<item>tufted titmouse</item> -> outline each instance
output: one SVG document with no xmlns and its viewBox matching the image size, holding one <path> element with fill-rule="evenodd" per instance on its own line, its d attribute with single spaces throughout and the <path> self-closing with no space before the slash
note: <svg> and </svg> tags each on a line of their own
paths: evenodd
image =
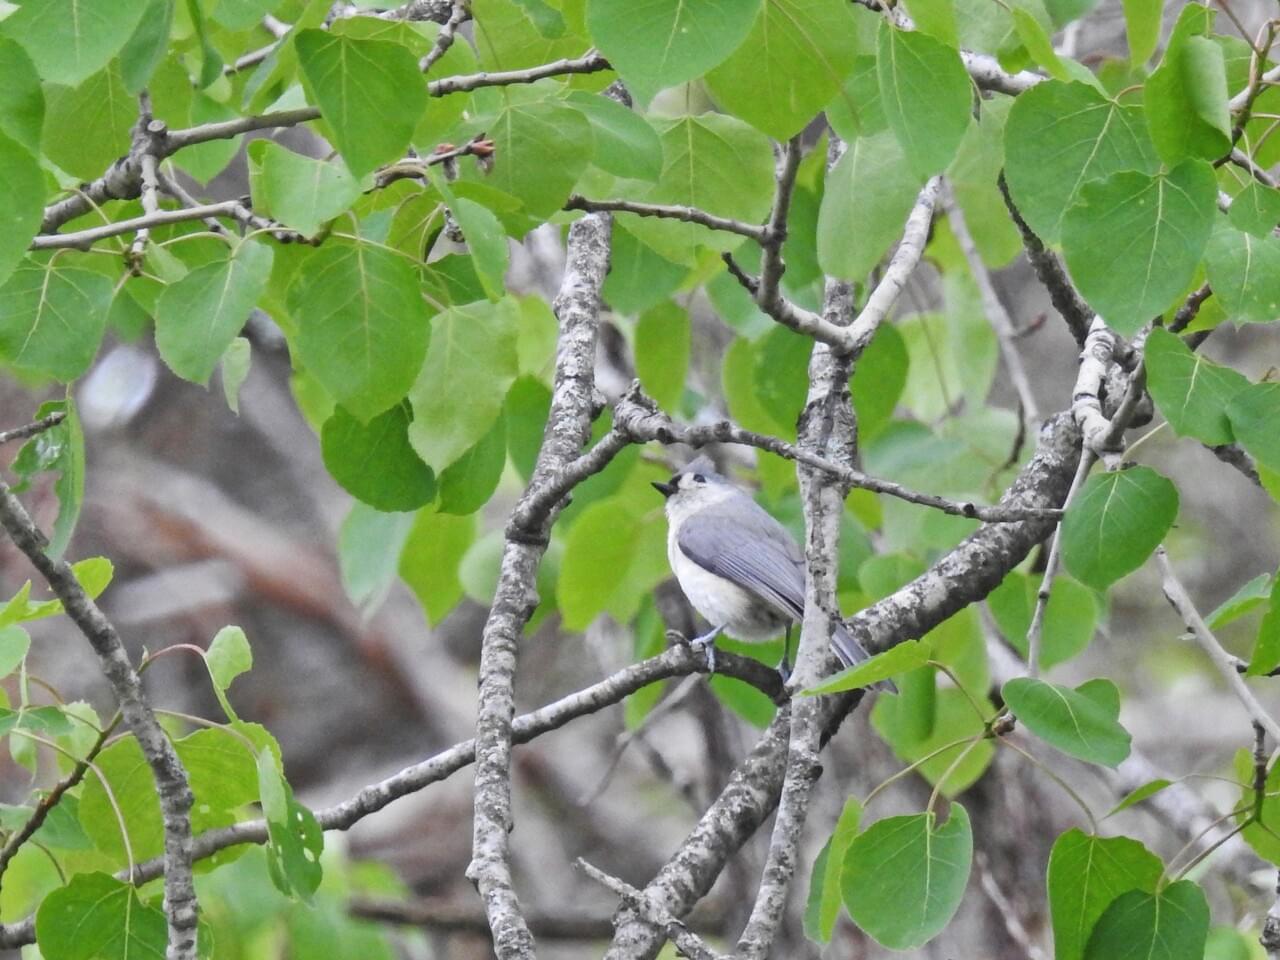
<svg viewBox="0 0 1280 960">
<path fill-rule="evenodd" d="M 711 624 L 712 630 L 691 642 L 706 649 L 709 662 L 714 671 L 714 640 L 722 631 L 744 641 L 765 641 L 785 629 L 786 637 L 782 670 L 787 672 L 791 625 L 803 618 L 805 598 L 805 557 L 788 531 L 745 492 L 717 473 L 708 457 L 699 457 L 666 482 L 653 482 L 653 486 L 666 497 L 665 511 L 668 519 L 668 559 L 681 588 L 694 608 Z M 846 666 L 867 660 L 870 654 L 837 622 L 831 639 L 833 649 Z M 886 683 L 880 689 L 895 689 Z"/>
</svg>

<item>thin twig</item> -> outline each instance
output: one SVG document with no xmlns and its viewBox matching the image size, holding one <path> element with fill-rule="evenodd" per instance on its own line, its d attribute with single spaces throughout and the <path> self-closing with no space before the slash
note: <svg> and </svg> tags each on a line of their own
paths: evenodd
<svg viewBox="0 0 1280 960">
<path fill-rule="evenodd" d="M 649 921 L 662 926 L 678 952 L 690 960 L 727 960 L 712 950 L 682 922 L 648 897 L 645 893 L 598 869 L 582 858 L 575 860 L 575 866 L 590 878 L 610 890 Z"/>
<path fill-rule="evenodd" d="M 455 0 L 449 18 L 442 26 L 431 49 L 419 62 L 419 68 L 424 75 L 448 50 L 453 45 L 459 26 L 471 19 L 470 5 L 468 0 Z"/>
<path fill-rule="evenodd" d="M 467 92 L 486 87 L 528 84 L 551 77 L 593 73 L 611 69 L 607 60 L 595 50 L 576 58 L 568 58 L 524 69 L 489 73 L 485 72 L 445 78 L 428 83 L 428 94 L 434 98 L 461 92 Z"/>
<path fill-rule="evenodd" d="M 952 193 L 947 204 L 948 219 L 976 285 L 988 320 L 995 332 L 1010 380 L 1018 397 L 1023 417 L 1036 423 L 1040 418 L 1037 403 L 1016 342 L 1017 335 L 1014 325 L 995 288 L 988 270 L 980 255 L 960 205 Z"/>
<path fill-rule="evenodd" d="M 7 431 L 0 431 L 0 445 L 17 440 L 29 438 L 60 424 L 66 417 L 66 411 L 57 411 L 38 420 Z"/>
<path fill-rule="evenodd" d="M 677 424 L 643 393 L 637 381 L 615 405 L 615 430 L 623 432 L 633 442 L 657 441 L 667 445 L 678 443 L 699 447 L 714 443 L 733 443 L 755 447 L 821 470 L 854 487 L 884 494 L 953 515 L 977 519 L 987 523 L 1012 523 L 1030 520 L 1057 520 L 1062 514 L 1061 509 L 1036 507 L 1028 508 L 1009 505 L 980 505 L 917 492 L 895 482 L 873 477 L 853 468 L 832 462 L 778 438 L 742 429 L 725 420 L 693 427 Z"/>
<path fill-rule="evenodd" d="M 1162 589 L 1167 599 L 1182 619 L 1184 623 L 1226 680 L 1227 684 L 1246 709 L 1253 720 L 1262 725 L 1274 741 L 1280 742 L 1280 725 L 1264 708 L 1236 670 L 1229 655 L 1205 623 L 1173 569 L 1163 545 L 1156 548 L 1156 557 L 1162 573 Z"/>
<path fill-rule="evenodd" d="M 572 211 L 577 210 L 589 212 L 619 212 L 662 219 L 671 219 L 732 233 L 762 242 L 767 232 L 767 227 L 719 216 L 695 207 L 655 204 L 619 199 L 593 200 L 574 194 L 566 201 L 564 209 Z"/>
</svg>

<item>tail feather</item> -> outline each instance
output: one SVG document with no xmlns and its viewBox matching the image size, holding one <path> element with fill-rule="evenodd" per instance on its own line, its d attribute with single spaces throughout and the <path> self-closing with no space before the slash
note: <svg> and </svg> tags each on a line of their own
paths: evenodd
<svg viewBox="0 0 1280 960">
<path fill-rule="evenodd" d="M 871 656 L 853 635 L 841 624 L 837 623 L 832 635 L 831 645 L 839 658 L 847 668 L 868 660 Z M 897 693 L 899 688 L 890 680 L 884 680 L 871 685 L 871 689 L 883 692 Z"/>
</svg>

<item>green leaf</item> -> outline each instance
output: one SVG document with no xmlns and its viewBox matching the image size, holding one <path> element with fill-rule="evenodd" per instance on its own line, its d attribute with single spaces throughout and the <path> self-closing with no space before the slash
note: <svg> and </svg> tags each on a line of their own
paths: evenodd
<svg viewBox="0 0 1280 960">
<path fill-rule="evenodd" d="M 877 45 L 878 69 L 882 106 L 888 123 L 902 146 L 908 165 L 918 176 L 926 177 L 941 171 L 951 162 L 969 125 L 973 102 L 973 89 L 966 69 L 957 50 L 922 33 L 897 29 L 886 22 L 881 24 Z"/>
<path fill-rule="evenodd" d="M 438 473 L 460 457 L 488 432 L 501 411 L 506 393 L 518 374 L 516 342 L 519 315 L 515 301 L 506 298 L 496 303 L 482 302 L 450 308 L 433 320 L 430 349 L 409 395 L 415 416 L 408 430 L 409 441 L 425 463 Z"/>
<path fill-rule="evenodd" d="M 45 102 L 40 77 L 33 63 L 20 45 L 0 35 L 0 75 L 6 79 L 0 90 L 0 133 L 38 156 L 41 148 L 41 137 L 45 108 Z M 42 185 L 36 192 L 43 194 Z"/>
<path fill-rule="evenodd" d="M 1154 172 L 1159 164 L 1140 109 L 1107 98 L 1095 88 L 1083 83 L 1064 83 L 1056 80 L 1041 83 L 1017 97 L 1009 113 L 1005 134 L 1005 170 L 1010 192 L 1026 222 L 1048 243 L 1058 240 L 1064 214 L 1073 203 L 1082 185 L 1127 170 Z"/>
<path fill-rule="evenodd" d="M 1272 589 L 1273 579 L 1271 575 L 1263 573 L 1248 581 L 1209 615 L 1205 619 L 1211 630 L 1217 630 L 1235 621 L 1268 602 Z"/>
<path fill-rule="evenodd" d="M 219 630 L 203 656 L 218 699 L 229 719 L 236 721 L 237 717 L 226 697 L 226 691 L 234 679 L 252 668 L 252 653 L 245 631 L 238 626 L 228 625 Z"/>
<path fill-rule="evenodd" d="M 1158 778 L 1144 784 L 1128 793 L 1120 802 L 1107 813 L 1104 819 L 1138 804 L 1172 785 L 1173 781 L 1162 778 Z"/>
<path fill-rule="evenodd" d="M 646 100 L 660 89 L 673 86 L 700 76 L 724 60 L 741 44 L 751 28 L 762 0 L 724 0 L 714 3 L 688 3 L 683 0 L 589 0 L 586 21 L 592 40 L 633 90 Z"/>
<path fill-rule="evenodd" d="M 244 326 L 253 307 L 265 291 L 270 277 L 273 254 L 269 245 L 242 240 L 231 256 L 198 266 L 176 282 L 165 287 L 156 307 L 156 343 L 161 356 L 175 374 L 196 383 L 205 385 L 224 354 Z"/>
<path fill-rule="evenodd" d="M 30 647 L 30 637 L 26 630 L 14 623 L 0 627 L 0 678 L 6 677 L 10 674 L 23 662 Z"/>
<path fill-rule="evenodd" d="M 853 404 L 856 411 L 859 443 L 864 443 L 873 437 L 889 423 L 906 384 L 908 373 L 908 355 L 904 340 L 897 328 L 890 324 L 881 324 L 871 341 L 858 359 L 850 385 Z"/>
<path fill-rule="evenodd" d="M 344 165 L 300 155 L 271 140 L 256 140 L 247 147 L 251 166 L 250 179 L 254 209 L 308 236 L 316 235 L 323 225 L 350 208 L 361 195 L 361 186 Z"/>
<path fill-rule="evenodd" d="M 1214 927 L 1209 930 L 1203 960 L 1254 960 L 1256 939 L 1233 927 L 1223 925 Z"/>
<path fill-rule="evenodd" d="M 990 741 L 982 740 L 985 720 L 977 714 L 968 696 L 954 686 L 936 689 L 931 700 L 913 700 L 909 675 L 904 676 L 903 695 L 878 698 L 872 714 L 873 727 L 888 743 L 898 757 L 906 763 L 919 763 L 918 772 L 931 784 L 940 784 L 943 795 L 954 797 L 977 781 L 992 761 L 994 748 Z M 994 710 L 984 697 L 978 697 L 979 703 L 989 716 Z M 926 668 L 919 673 L 932 680 L 933 668 Z M 966 736 L 980 741 L 977 745 L 963 741 Z"/>
<path fill-rule="evenodd" d="M 239 410 L 238 401 L 240 389 L 248 375 L 252 357 L 252 353 L 249 339 L 238 336 L 229 344 L 220 361 L 221 378 L 225 400 L 232 412 L 238 414 Z"/>
<path fill-rule="evenodd" d="M 1128 891 L 1154 892 L 1163 870 L 1161 861 L 1135 840 L 1125 837 L 1101 838 L 1072 829 L 1059 836 L 1052 849 L 1048 866 L 1047 883 L 1054 938 L 1055 960 L 1081 960 L 1091 931 L 1110 903 Z"/>
<path fill-rule="evenodd" d="M 1232 125 L 1228 105 L 1229 97 L 1223 48 L 1205 36 L 1212 22 L 1212 14 L 1207 8 L 1192 5 L 1182 8 L 1160 64 L 1144 84 L 1144 103 L 1151 137 L 1162 160 L 1171 166 L 1187 158 L 1214 160 L 1230 151 Z"/>
<path fill-rule="evenodd" d="M 1237 393 L 1227 405 L 1227 415 L 1235 437 L 1260 464 L 1273 471 L 1280 471 L 1280 431 L 1276 431 L 1276 425 L 1280 420 L 1280 383 L 1268 382 L 1250 385 Z"/>
<path fill-rule="evenodd" d="M 283 777 L 276 758 L 268 749 L 259 753 L 257 763 L 258 782 L 263 812 L 268 828 L 267 852 L 269 873 L 273 882 L 281 893 L 309 903 L 320 884 L 322 873 L 320 858 L 324 845 L 323 833 L 311 812 L 295 800 L 290 786 Z"/>
<path fill-rule="evenodd" d="M 873 684 L 924 666 L 933 658 L 932 644 L 925 640 L 915 639 L 905 641 L 860 663 L 840 671 L 816 685 L 801 691 L 801 695 L 808 696 L 833 693 L 867 687 Z"/>
<path fill-rule="evenodd" d="M 639 318 L 635 330 L 635 363 L 637 375 L 648 394 L 666 410 L 676 410 L 683 395 L 688 371 L 691 345 L 690 320 L 687 312 L 669 299 L 650 309 Z"/>
<path fill-rule="evenodd" d="M 130 38 L 148 4 L 148 0 L 120 0 L 107 5 L 78 0 L 35 0 L 21 5 L 0 23 L 0 31 L 23 46 L 45 80 L 53 83 L 74 86 L 105 66 Z"/>
<path fill-rule="evenodd" d="M 4 283 L 23 260 L 27 247 L 40 228 L 43 213 L 44 177 L 36 157 L 23 145 L 0 133 L 0 181 L 6 185 L 0 197 L 0 283 Z M 4 46 L 0 43 L 0 72 L 3 68 Z M 0 110 L 5 105 L 0 101 Z"/>
<path fill-rule="evenodd" d="M 695 206 L 728 218 L 759 224 L 767 216 L 771 202 L 774 161 L 768 138 L 735 118 L 717 113 L 663 120 L 656 123 L 663 147 L 664 165 L 658 183 L 645 187 L 629 198 L 652 203 Z M 621 224 L 665 258 L 690 265 L 696 262 L 696 245 L 718 250 L 732 250 L 742 243 L 741 237 L 694 224 L 619 215 Z"/>
<path fill-rule="evenodd" d="M 1153 53 L 1159 40 L 1163 7 L 1163 0 L 1123 0 L 1123 6 L 1130 57 L 1130 63 L 1136 68 L 1147 62 Z"/>
<path fill-rule="evenodd" d="M 1149 468 L 1139 466 L 1092 476 L 1066 511 L 1061 528 L 1063 562 L 1070 574 L 1085 584 L 1101 591 L 1141 566 L 1170 529 L 1177 515 L 1179 500 L 1177 490 L 1170 481 Z"/>
<path fill-rule="evenodd" d="M 323 116 L 333 130 L 334 140 L 347 167 L 358 179 L 382 164 L 402 158 L 411 140 L 419 117 L 427 107 L 427 91 L 415 57 L 406 47 L 389 41 L 355 39 L 320 30 L 303 30 L 294 41 L 300 65 Z"/>
<path fill-rule="evenodd" d="M 1213 363 L 1201 354 L 1192 352 L 1177 336 L 1157 327 L 1149 336 L 1145 352 L 1148 388 L 1154 401 L 1179 436 L 1190 436 L 1212 445 L 1231 443 L 1234 437 L 1225 411 L 1232 398 L 1249 384 L 1247 378 L 1230 368 Z"/>
<path fill-rule="evenodd" d="M 824 944 L 830 941 L 841 905 L 840 879 L 847 850 L 857 833 L 863 809 L 861 802 L 854 796 L 847 799 L 833 831 L 815 860 L 811 874 L 804 918 L 805 933 L 811 939 Z"/>
<path fill-rule="evenodd" d="M 844 902 L 856 924 L 882 945 L 898 951 L 922 947 L 943 929 L 959 907 L 969 877 L 973 844 L 969 817 L 963 806 L 952 802 L 949 821 L 938 827 L 933 812 L 878 820 L 851 842 L 845 857 L 841 880 Z"/>
<path fill-rule="evenodd" d="M 65 381 L 74 380 L 86 370 L 93 359 L 103 335 L 112 296 L 112 281 L 103 274 L 65 265 L 65 261 L 54 259 L 42 264 L 28 257 L 0 288 L 0 358 L 15 365 Z"/>
<path fill-rule="evenodd" d="M 477 273 L 489 299 L 493 301 L 501 300 L 505 292 L 505 277 L 509 263 L 509 254 L 506 236 L 498 219 L 492 212 L 480 204 L 465 198 L 450 198 L 449 204 L 455 218 L 463 233 Z"/>
<path fill-rule="evenodd" d="M 440 492 L 438 509 L 442 513 L 463 515 L 477 512 L 488 502 L 497 488 L 506 464 L 507 446 L 507 426 L 503 416 L 500 412 L 498 417 L 476 443 L 443 471 L 439 478 Z"/>
<path fill-rule="evenodd" d="M 42 141 L 45 155 L 67 173 L 86 180 L 93 180 L 129 149 L 131 129 L 137 118 L 137 102 L 125 88 L 117 64 L 113 64 L 85 79 L 78 87 L 50 86 L 45 89 L 46 110 Z"/>
<path fill-rule="evenodd" d="M 885 131 L 849 143 L 843 156 L 827 175 L 825 191 L 820 208 L 817 231 L 818 261 L 826 272 L 845 279 L 862 281 L 900 236 L 921 185 L 921 179 L 912 172 L 895 134 Z M 876 190 L 865 189 L 867 183 L 876 183 Z"/>
<path fill-rule="evenodd" d="M 662 256 L 651 247 L 639 240 L 620 223 L 615 221 L 612 232 L 610 270 L 605 280 L 603 291 L 605 300 L 615 312 L 626 315 L 636 315 L 659 303 L 675 290 L 688 272 L 686 268 Z M 736 288 L 737 283 L 729 279 Z"/>
<path fill-rule="evenodd" d="M 876 57 L 867 55 L 854 56 L 852 67 L 835 98 L 830 102 L 825 111 L 832 129 L 848 143 L 860 137 L 867 137 L 888 129 L 888 123 L 882 107 Z"/>
<path fill-rule="evenodd" d="M 381 511 L 391 512 L 415 510 L 434 499 L 437 487 L 435 475 L 422 461 L 409 443 L 408 434 L 411 417 L 407 405 L 400 403 L 363 424 L 339 405 L 321 430 L 321 449 L 326 468 L 344 489 L 358 499 Z"/>
<path fill-rule="evenodd" d="M 1273 765 L 1267 773 L 1259 818 L 1254 820 L 1252 815 L 1258 800 L 1253 786 L 1255 779 L 1254 761 L 1250 750 L 1242 748 L 1235 753 L 1233 767 L 1236 781 L 1242 785 L 1239 800 L 1235 806 L 1240 812 L 1235 819 L 1241 830 L 1241 836 L 1260 857 L 1274 864 L 1280 864 L 1280 839 L 1271 825 L 1277 822 L 1280 810 L 1280 766 Z"/>
<path fill-rule="evenodd" d="M 583 113 L 554 98 L 532 101 L 505 100 L 501 111 L 482 115 L 468 123 L 468 131 L 485 132 L 494 144 L 491 169 L 486 172 L 473 163 L 462 166 L 459 183 L 480 183 L 514 198 L 530 218 L 545 219 L 560 210 L 590 161 L 593 142 L 592 128 Z"/>
<path fill-rule="evenodd" d="M 1119 896 L 1105 911 L 1094 928 L 1084 953 L 1084 960 L 1203 960 L 1210 918 L 1208 904 L 1200 887 L 1187 879 L 1172 884 L 1157 893 L 1134 890 Z"/>
<path fill-rule="evenodd" d="M 1268 676 L 1280 666 L 1280 578 L 1273 582 L 1269 598 L 1269 608 L 1261 621 L 1254 649 L 1246 674 L 1251 677 Z"/>
<path fill-rule="evenodd" d="M 399 556 L 413 523 L 413 514 L 382 512 L 357 501 L 352 506 L 340 529 L 338 545 L 340 572 L 343 585 L 353 604 L 365 611 L 371 611 L 382 602 L 397 576 Z"/>
<path fill-rule="evenodd" d="M 852 11 L 842 0 L 764 0 L 747 37 L 726 61 L 707 74 L 708 88 L 722 108 L 781 142 L 801 131 L 836 93 L 853 66 L 857 51 L 848 38 L 857 29 Z"/>
<path fill-rule="evenodd" d="M 1072 72 L 1057 53 L 1046 29 L 1037 18 L 1024 7 L 1013 7 L 1011 13 L 1017 36 L 1026 49 L 1029 56 L 1053 78 L 1064 82 L 1072 79 Z"/>
<path fill-rule="evenodd" d="M 1086 648 L 1094 635 L 1099 615 L 1098 605 L 1093 592 L 1067 577 L 1060 576 L 1054 579 L 1041 627 L 1041 665 L 1046 669 L 1074 658 Z M 1009 574 L 997 589 L 988 595 L 987 602 L 993 618 L 1006 640 L 1025 658 L 1029 655 L 1027 636 L 1034 613 L 1041 580 L 1039 575 L 1030 576 L 1016 571 Z"/>
<path fill-rule="evenodd" d="M 358 418 L 366 421 L 401 400 L 411 388 L 426 355 L 429 336 L 429 311 L 421 295 L 416 272 L 408 260 L 382 248 L 363 243 L 339 245 L 332 241 L 308 256 L 299 269 L 288 296 L 290 314 L 299 319 L 301 328 L 295 344 L 301 364 L 325 387 L 332 399 Z"/>
<path fill-rule="evenodd" d="M 641 527 L 631 510 L 617 499 L 610 498 L 589 505 L 574 522 L 566 541 L 566 554 L 556 588 L 556 599 L 566 630 L 583 631 L 597 615 L 608 610 L 632 560 Z"/>
<path fill-rule="evenodd" d="M 575 90 L 566 95 L 567 102 L 585 115 L 591 126 L 594 142 L 592 161 L 599 168 L 620 177 L 654 182 L 659 178 L 663 165 L 663 150 L 661 140 L 652 125 L 641 115 L 606 96 Z"/>
<path fill-rule="evenodd" d="M 421 603 L 429 625 L 436 626 L 454 608 L 464 594 L 459 577 L 459 568 L 462 558 L 476 538 L 476 521 L 474 516 L 451 516 L 424 509 L 418 513 L 399 559 L 399 573 Z"/>
<path fill-rule="evenodd" d="M 1269 237 L 1280 221 L 1280 190 L 1266 186 L 1254 180 L 1250 181 L 1234 198 L 1228 213 L 1229 223 L 1238 229 L 1254 236 L 1264 238 Z"/>
<path fill-rule="evenodd" d="M 506 422 L 506 434 L 507 450 L 513 464 L 523 480 L 528 481 L 532 475 L 541 446 L 552 399 L 551 391 L 539 379 L 523 374 L 513 384 L 506 397 L 503 417 Z"/>
<path fill-rule="evenodd" d="M 50 960 L 133 960 L 138 957 L 164 957 L 167 943 L 167 924 L 164 913 L 156 907 L 144 905 L 133 886 L 101 872 L 75 874 L 66 885 L 50 893 L 41 903 L 36 916 L 36 940 L 42 955 Z"/>
<path fill-rule="evenodd" d="M 1201 161 L 1187 160 L 1168 173 L 1151 176 L 1135 171 L 1120 172 L 1099 183 L 1087 183 L 1062 221 L 1062 238 L 1067 265 L 1083 296 L 1120 333 L 1129 335 L 1173 304 L 1192 281 L 1211 232 L 1216 208 L 1217 189 L 1211 166 Z"/>
<path fill-rule="evenodd" d="M 1002 691 L 1004 699 L 1021 723 L 1044 741 L 1069 755 L 1085 761 L 1115 767 L 1129 755 L 1131 739 L 1128 733 L 1118 722 L 1118 709 L 1114 714 L 1092 697 L 1082 692 L 1082 688 L 1073 689 L 1027 677 L 1007 681 Z"/>
<path fill-rule="evenodd" d="M 970 125 L 947 175 L 982 259 L 990 267 L 1003 267 L 1022 251 L 1022 241 L 1016 227 L 1010 220 L 997 182 L 1004 163 L 1004 131 L 1012 98 L 994 98 L 983 102 L 979 122 Z"/>
<path fill-rule="evenodd" d="M 59 502 L 59 509 L 47 552 L 50 557 L 60 557 L 68 544 L 83 502 L 85 457 L 83 432 L 74 403 L 69 400 L 42 403 L 36 414 L 36 420 L 61 410 L 66 416 L 61 423 L 29 440 L 21 449 L 13 464 L 13 471 L 27 482 L 38 472 L 57 472 L 59 476 L 53 488 Z M 50 612 L 36 614 L 43 616 L 62 610 L 59 602 L 52 601 L 39 607 Z"/>
<path fill-rule="evenodd" d="M 1211 236 L 1205 255 L 1206 274 L 1215 295 L 1225 309 L 1230 319 L 1236 322 L 1268 322 L 1280 318 L 1280 240 L 1272 236 L 1259 237 L 1223 226 Z"/>
</svg>

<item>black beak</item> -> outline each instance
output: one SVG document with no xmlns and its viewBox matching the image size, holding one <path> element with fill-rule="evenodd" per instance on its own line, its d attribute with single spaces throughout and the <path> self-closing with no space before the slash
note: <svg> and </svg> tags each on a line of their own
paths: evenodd
<svg viewBox="0 0 1280 960">
<path fill-rule="evenodd" d="M 655 482 L 651 485 L 665 497 L 669 497 L 676 492 L 678 486 L 673 482 Z"/>
</svg>

